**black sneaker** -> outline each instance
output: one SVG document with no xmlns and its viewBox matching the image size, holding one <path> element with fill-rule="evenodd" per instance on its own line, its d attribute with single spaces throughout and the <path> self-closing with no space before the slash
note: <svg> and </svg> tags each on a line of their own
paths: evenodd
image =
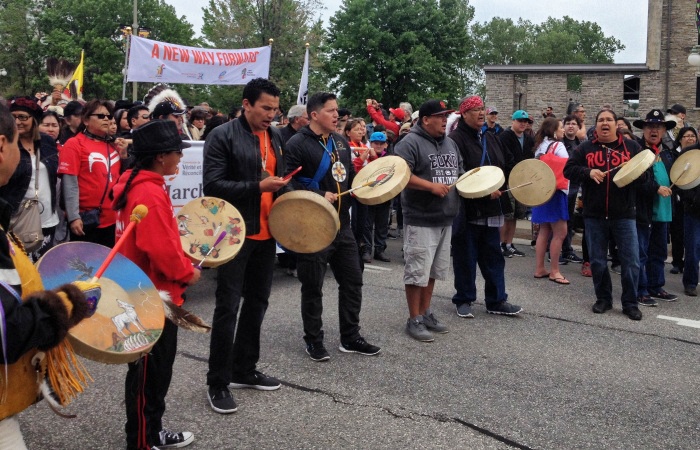
<svg viewBox="0 0 700 450">
<path fill-rule="evenodd" d="M 583 259 L 575 254 L 576 253 L 569 253 L 571 254 L 564 255 L 563 258 L 564 259 L 569 262 L 574 263 L 579 263 L 579 264 L 583 262 Z"/>
<path fill-rule="evenodd" d="M 492 304 L 488 304 L 486 307 L 489 314 L 507 315 L 512 316 L 519 314 L 522 310 L 521 306 L 514 305 L 504 301 L 498 303 Z"/>
<path fill-rule="evenodd" d="M 312 344 L 307 344 L 306 351 L 312 360 L 319 362 L 330 360 L 330 356 L 324 346 L 322 342 Z"/>
<path fill-rule="evenodd" d="M 649 291 L 649 296 L 653 298 L 669 302 L 676 301 L 678 298 L 678 296 L 673 294 L 668 293 L 668 292 L 663 289 L 659 289 L 659 290 L 655 292 Z"/>
<path fill-rule="evenodd" d="M 230 388 L 238 389 L 249 388 L 258 390 L 269 391 L 276 390 L 281 387 L 281 382 L 275 378 L 266 375 L 258 371 L 254 371 L 253 373 L 244 376 L 234 377 L 232 381 L 229 385 Z"/>
<path fill-rule="evenodd" d="M 367 343 L 363 337 L 360 337 L 355 340 L 349 343 L 341 343 L 338 349 L 342 352 L 349 353 L 357 353 L 369 356 L 376 355 L 381 351 L 380 347 L 375 346 L 371 344 Z"/>
<path fill-rule="evenodd" d="M 629 319 L 633 320 L 638 321 L 642 319 L 642 314 L 640 310 L 636 307 L 632 307 L 630 308 L 624 308 L 622 312 L 629 317 Z"/>
<path fill-rule="evenodd" d="M 698 295 L 697 292 L 697 288 L 686 287 L 684 290 L 685 295 L 694 297 Z"/>
<path fill-rule="evenodd" d="M 639 305 L 644 306 L 650 307 L 654 307 L 658 306 L 658 303 L 653 299 L 649 296 L 643 295 L 644 296 L 639 296 L 637 300 Z"/>
<path fill-rule="evenodd" d="M 189 432 L 185 432 L 175 433 L 169 431 L 163 428 L 159 433 L 160 442 L 158 445 L 158 449 L 171 448 L 181 448 L 189 445 L 194 442 L 194 438 L 193 433 Z"/>
<path fill-rule="evenodd" d="M 593 306 L 592 307 L 592 311 L 597 314 L 601 314 L 606 312 L 607 310 L 611 310 L 612 308 L 612 304 L 608 302 L 601 300 L 597 300 Z"/>
<path fill-rule="evenodd" d="M 523 257 L 527 256 L 516 248 L 515 248 L 513 244 L 511 243 L 508 248 L 508 249 L 513 256 Z"/>
<path fill-rule="evenodd" d="M 216 388 L 210 386 L 208 390 L 208 398 L 211 408 L 216 412 L 222 414 L 229 414 L 237 411 L 237 406 L 228 388 Z"/>
<path fill-rule="evenodd" d="M 510 251 L 510 250 L 505 243 L 501 243 L 501 248 L 502 254 L 504 258 L 512 258 L 513 256 L 513 255 Z"/>
</svg>

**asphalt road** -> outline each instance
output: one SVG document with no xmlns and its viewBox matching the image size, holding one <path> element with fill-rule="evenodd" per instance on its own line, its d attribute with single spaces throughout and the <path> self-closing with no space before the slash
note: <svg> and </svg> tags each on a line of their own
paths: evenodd
<svg viewBox="0 0 700 450">
<path fill-rule="evenodd" d="M 432 309 L 451 329 L 431 343 L 415 342 L 403 332 L 408 314 L 403 291 L 400 240 L 389 242 L 390 263 L 376 263 L 366 268 L 361 326 L 367 340 L 382 347 L 382 353 L 375 358 L 338 352 L 337 286 L 329 273 L 326 283 L 325 332 L 331 360 L 325 363 L 312 362 L 304 352 L 299 304 L 299 281 L 276 270 L 270 306 L 264 324 L 259 369 L 284 381 L 282 389 L 272 392 L 233 390 L 239 412 L 225 416 L 212 412 L 206 399 L 206 377 L 209 337 L 180 330 L 179 348 L 164 421 L 169 429 L 194 431 L 196 440 L 190 448 L 251 449 L 427 448 L 472 449 L 696 449 L 700 444 L 700 401 L 697 394 L 700 383 L 700 322 L 686 326 L 660 316 L 700 321 L 700 301 L 681 295 L 679 301 L 642 309 L 644 320 L 635 323 L 620 313 L 618 277 L 612 274 L 616 301 L 613 310 L 598 316 L 589 310 L 594 300 L 592 281 L 579 275 L 580 265 L 565 266 L 562 270 L 572 283 L 568 287 L 533 278 L 534 252 L 527 244 L 519 246 L 528 256 L 507 260 L 506 279 L 511 302 L 523 306 L 524 312 L 517 318 L 487 315 L 482 300 L 475 305 L 475 319 L 458 318 L 450 301 L 453 292 L 452 279 L 436 283 Z M 74 419 L 59 418 L 42 402 L 19 415 L 29 449 L 115 449 L 124 448 L 123 366 L 86 362 L 95 382 L 68 409 L 79 416 Z M 210 270 L 190 292 L 187 307 L 208 321 L 212 320 L 216 271 Z M 682 294 L 680 276 L 667 274 L 667 291 Z"/>
</svg>

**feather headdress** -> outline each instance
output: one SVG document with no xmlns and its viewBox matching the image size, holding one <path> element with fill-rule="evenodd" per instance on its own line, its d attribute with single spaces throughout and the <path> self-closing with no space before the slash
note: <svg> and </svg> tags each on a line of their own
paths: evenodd
<svg viewBox="0 0 700 450">
<path fill-rule="evenodd" d="M 46 62 L 49 81 L 50 85 L 61 92 L 72 78 L 76 68 L 75 64 L 63 59 L 58 59 L 54 57 L 49 57 Z"/>
<path fill-rule="evenodd" d="M 173 104 L 178 110 L 185 110 L 186 106 L 183 100 L 175 90 L 169 88 L 164 90 L 152 98 L 148 105 L 149 112 L 153 113 L 153 112 L 158 104 L 164 102 L 169 102 Z"/>
</svg>

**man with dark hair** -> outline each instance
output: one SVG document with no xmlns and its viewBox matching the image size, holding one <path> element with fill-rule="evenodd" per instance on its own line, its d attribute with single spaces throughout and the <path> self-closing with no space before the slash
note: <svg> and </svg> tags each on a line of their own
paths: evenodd
<svg viewBox="0 0 700 450">
<path fill-rule="evenodd" d="M 502 126 L 497 122 L 498 118 L 498 112 L 495 108 L 491 107 L 486 109 L 485 122 L 481 128 L 482 133 L 490 132 L 496 135 L 500 135 L 504 130 Z"/>
<path fill-rule="evenodd" d="M 64 115 L 63 119 L 65 123 L 59 135 L 59 141 L 61 145 L 64 145 L 68 139 L 76 135 L 78 131 L 78 128 L 82 122 L 83 105 L 79 102 L 74 100 L 68 103 L 64 108 Z"/>
<path fill-rule="evenodd" d="M 352 116 L 351 111 L 346 108 L 338 108 L 338 121 L 336 125 L 336 133 L 343 135 L 344 129 L 348 121 Z"/>
<path fill-rule="evenodd" d="M 290 122 L 285 127 L 280 130 L 285 143 L 304 126 L 308 125 L 309 121 L 309 118 L 306 105 L 295 105 L 290 108 L 287 116 Z"/>
<path fill-rule="evenodd" d="M 148 109 L 145 105 L 141 104 L 130 108 L 127 113 L 127 120 L 129 124 L 131 131 L 135 130 L 144 124 L 150 122 L 150 115 Z"/>
<path fill-rule="evenodd" d="M 568 202 L 569 220 L 566 227 L 568 231 L 562 245 L 562 251 L 559 264 L 567 264 L 568 262 L 579 263 L 583 263 L 583 259 L 576 254 L 571 244 L 574 233 L 574 212 L 580 185 L 577 180 L 570 180 L 569 191 L 567 200 Z M 573 154 L 573 150 L 580 144 L 580 139 L 576 136 L 582 122 L 578 117 L 571 115 L 566 115 L 562 121 L 564 128 L 564 136 L 562 140 L 569 155 Z M 586 263 L 587 267 L 581 270 L 590 271 L 590 264 Z"/>
<path fill-rule="evenodd" d="M 250 81 L 243 90 L 243 113 L 239 118 L 214 128 L 205 142 L 203 166 L 203 187 L 205 195 L 221 198 L 236 207 L 243 217 L 246 225 L 246 239 L 237 257 L 218 267 L 215 311 L 212 323 L 209 364 L 207 378 L 209 403 L 214 411 L 224 414 L 235 412 L 237 407 L 228 387 L 264 390 L 277 390 L 281 385 L 279 381 L 256 370 L 260 349 L 260 332 L 271 289 L 276 249 L 276 244 L 269 231 L 268 218 L 274 197 L 289 183 L 280 177 L 285 167 L 282 152 L 282 140 L 278 130 L 270 125 L 279 107 L 279 89 L 271 82 L 261 77 Z"/>
<path fill-rule="evenodd" d="M 286 147 L 286 172 L 290 173 L 301 165 L 302 169 L 293 179 L 296 188 L 310 190 L 320 195 L 333 205 L 339 213 L 340 229 L 333 242 L 324 250 L 311 254 L 299 254 L 297 261 L 298 276 L 301 283 L 301 308 L 307 354 L 315 361 L 326 361 L 331 358 L 323 344 L 322 315 L 323 284 L 328 263 L 339 286 L 338 300 L 341 341 L 339 348 L 341 352 L 359 353 L 365 355 L 377 355 L 381 348 L 370 344 L 360 335 L 359 317 L 362 300 L 362 274 L 358 249 L 350 224 L 350 201 L 346 199 L 341 200 L 337 193 L 349 189 L 355 174 L 352 162 L 350 145 L 343 136 L 335 132 L 339 115 L 336 97 L 333 93 L 316 93 L 309 98 L 307 107 L 310 123 L 289 140 Z"/>
</svg>

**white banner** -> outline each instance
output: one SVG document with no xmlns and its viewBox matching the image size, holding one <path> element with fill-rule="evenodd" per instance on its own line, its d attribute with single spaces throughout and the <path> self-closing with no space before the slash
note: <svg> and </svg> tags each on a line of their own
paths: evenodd
<svg viewBox="0 0 700 450">
<path fill-rule="evenodd" d="M 183 156 L 178 167 L 177 174 L 165 177 L 166 185 L 169 194 L 174 208 L 176 212 L 187 203 L 192 200 L 203 196 L 203 151 L 204 141 L 186 141 L 192 145 L 191 147 L 183 150 Z"/>
<path fill-rule="evenodd" d="M 217 85 L 245 85 L 252 78 L 268 78 L 271 54 L 271 46 L 249 49 L 206 49 L 159 42 L 132 35 L 128 65 L 127 82 L 179 83 Z"/>
<path fill-rule="evenodd" d="M 307 46 L 305 54 L 305 58 L 301 76 L 299 89 L 298 93 L 297 104 L 300 105 L 306 105 L 308 97 L 308 82 L 309 60 L 309 50 Z"/>
</svg>

